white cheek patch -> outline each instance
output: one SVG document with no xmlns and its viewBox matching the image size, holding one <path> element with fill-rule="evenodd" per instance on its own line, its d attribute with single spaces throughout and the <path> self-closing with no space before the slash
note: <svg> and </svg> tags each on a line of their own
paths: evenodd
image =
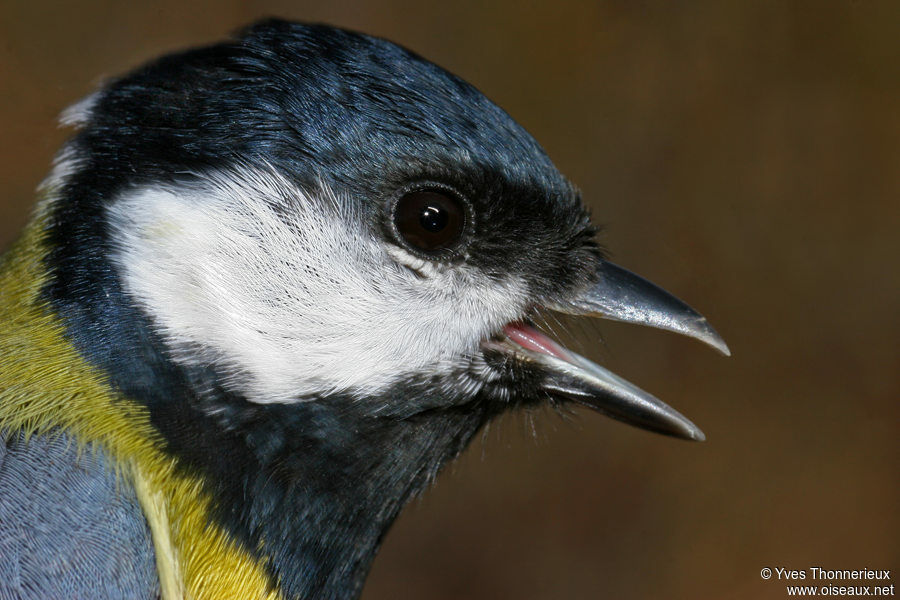
<svg viewBox="0 0 900 600">
<path fill-rule="evenodd" d="M 175 188 L 149 187 L 131 191 L 111 205 L 109 217 L 118 245 L 115 258 L 126 290 L 149 315 L 180 362 L 224 364 L 226 371 L 240 374 L 227 384 L 259 403 L 288 402 L 338 390 L 360 395 L 375 394 L 403 377 L 418 372 L 435 373 L 454 369 L 478 351 L 480 341 L 523 313 L 524 300 L 521 288 L 514 282 L 499 284 L 467 266 L 427 270 L 424 279 L 402 266 L 391 255 L 397 249 L 370 230 L 351 204 L 323 190 L 310 197 L 273 173 L 231 172 L 211 175 L 204 184 Z"/>
</svg>

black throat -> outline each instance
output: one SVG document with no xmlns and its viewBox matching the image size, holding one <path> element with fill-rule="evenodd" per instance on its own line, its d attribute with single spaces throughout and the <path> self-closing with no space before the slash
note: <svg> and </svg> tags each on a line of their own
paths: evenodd
<svg viewBox="0 0 900 600">
<path fill-rule="evenodd" d="M 353 598 L 359 594 L 373 558 L 387 530 L 410 497 L 425 487 L 445 463 L 455 457 L 492 413 L 488 404 L 478 402 L 465 406 L 427 410 L 408 417 L 375 416 L 351 398 L 330 397 L 292 405 L 254 405 L 231 398 L 223 405 L 219 396 L 213 417 L 203 417 L 194 406 L 157 412 L 153 418 L 157 427 L 166 433 L 172 451 L 189 467 L 202 473 L 216 501 L 216 520 L 265 563 L 266 567 L 287 598 Z"/>
</svg>

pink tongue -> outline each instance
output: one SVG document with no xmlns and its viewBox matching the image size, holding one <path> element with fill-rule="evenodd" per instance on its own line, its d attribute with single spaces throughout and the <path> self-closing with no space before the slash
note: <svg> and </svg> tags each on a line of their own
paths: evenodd
<svg viewBox="0 0 900 600">
<path fill-rule="evenodd" d="M 562 360 L 568 361 L 568 352 L 554 341 L 541 333 L 537 330 L 521 322 L 514 322 L 507 324 L 504 328 L 504 333 L 511 340 L 517 344 L 528 350 L 553 356 Z"/>
</svg>

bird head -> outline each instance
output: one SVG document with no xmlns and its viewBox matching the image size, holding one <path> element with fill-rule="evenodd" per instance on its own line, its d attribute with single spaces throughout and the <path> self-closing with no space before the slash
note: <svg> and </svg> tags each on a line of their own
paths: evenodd
<svg viewBox="0 0 900 600">
<path fill-rule="evenodd" d="M 49 280 L 43 294 L 59 313 L 74 344 L 124 395 L 147 408 L 170 453 L 189 469 L 207 474 L 223 523 L 250 548 L 282 543 L 269 559 L 286 590 L 312 591 L 289 567 L 318 548 L 328 564 L 354 562 L 332 582 L 352 587 L 399 508 L 494 415 L 516 406 L 574 401 L 646 429 L 695 440 L 704 434 L 673 408 L 546 336 L 533 323 L 546 310 L 645 324 L 695 337 L 727 354 L 725 343 L 698 313 L 652 284 L 606 260 L 579 194 L 526 131 L 472 86 L 409 51 L 383 40 L 342 30 L 270 20 L 250 27 L 232 41 L 165 57 L 112 82 L 63 115 L 78 131 L 64 149 L 48 182 Z M 282 515 L 278 526 L 265 516 Z"/>
</svg>

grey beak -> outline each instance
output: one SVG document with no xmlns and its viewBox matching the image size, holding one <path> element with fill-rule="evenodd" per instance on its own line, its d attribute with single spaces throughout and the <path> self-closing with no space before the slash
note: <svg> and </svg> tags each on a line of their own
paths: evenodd
<svg viewBox="0 0 900 600">
<path fill-rule="evenodd" d="M 730 350 L 724 341 L 702 315 L 674 296 L 642 277 L 610 262 L 602 261 L 598 269 L 599 282 L 569 304 L 549 307 L 560 312 L 592 316 L 653 327 L 678 333 L 704 342 L 726 356 L 730 356 Z"/>
<path fill-rule="evenodd" d="M 505 338 L 502 345 L 506 351 L 520 357 L 542 376 L 540 387 L 552 395 L 588 406 L 613 418 L 641 428 L 689 440 L 701 441 L 706 438 L 700 429 L 677 411 L 655 397 L 589 360 L 563 347 L 525 323 L 510 323 L 504 330 Z M 702 316 L 680 300 L 648 281 L 614 264 L 603 261 L 598 266 L 598 282 L 565 305 L 557 304 L 547 307 L 565 313 L 594 316 L 666 329 L 703 341 L 726 356 L 731 354 L 724 341 Z"/>
</svg>

